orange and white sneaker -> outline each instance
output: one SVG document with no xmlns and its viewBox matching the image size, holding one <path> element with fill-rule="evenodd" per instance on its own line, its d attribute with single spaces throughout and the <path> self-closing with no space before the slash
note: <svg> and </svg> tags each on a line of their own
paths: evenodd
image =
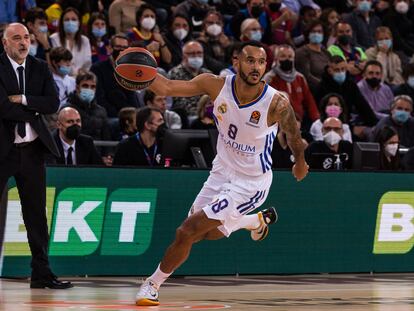
<svg viewBox="0 0 414 311">
<path fill-rule="evenodd" d="M 150 279 L 146 279 L 139 289 L 139 290 L 136 296 L 136 305 L 139 306 L 155 306 L 159 305 L 158 294 L 158 287 L 155 282 L 154 282 Z"/>
<path fill-rule="evenodd" d="M 251 230 L 251 238 L 255 241 L 261 241 L 265 239 L 268 234 L 269 230 L 268 225 L 275 223 L 278 219 L 278 215 L 274 207 L 269 207 L 269 208 L 259 212 L 257 214 L 261 223 L 257 229 Z"/>
</svg>

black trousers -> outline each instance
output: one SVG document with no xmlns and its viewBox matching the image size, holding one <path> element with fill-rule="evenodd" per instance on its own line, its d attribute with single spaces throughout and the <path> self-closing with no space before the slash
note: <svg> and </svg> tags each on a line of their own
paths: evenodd
<svg viewBox="0 0 414 311">
<path fill-rule="evenodd" d="M 46 214 L 46 174 L 44 158 L 45 148 L 39 139 L 23 146 L 14 145 L 4 161 L 0 161 L 0 189 L 4 189 L 9 178 L 14 175 L 21 202 L 24 223 L 26 227 L 29 245 L 32 255 L 32 259 L 31 264 L 32 272 L 31 276 L 33 280 L 46 278 L 52 274 L 49 266 L 48 255 L 48 245 L 49 239 Z"/>
</svg>

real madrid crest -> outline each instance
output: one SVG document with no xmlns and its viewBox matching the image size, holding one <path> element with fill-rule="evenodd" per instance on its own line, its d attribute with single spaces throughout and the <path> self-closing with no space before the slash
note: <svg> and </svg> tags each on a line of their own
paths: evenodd
<svg viewBox="0 0 414 311">
<path fill-rule="evenodd" d="M 218 108 L 218 112 L 222 114 L 226 113 L 227 111 L 227 107 L 226 103 L 222 103 Z"/>
</svg>

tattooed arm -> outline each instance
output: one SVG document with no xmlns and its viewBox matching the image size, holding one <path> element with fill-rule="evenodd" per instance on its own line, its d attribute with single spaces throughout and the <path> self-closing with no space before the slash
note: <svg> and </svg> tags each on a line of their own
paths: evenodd
<svg viewBox="0 0 414 311">
<path fill-rule="evenodd" d="M 295 177 L 298 181 L 302 180 L 307 175 L 309 166 L 307 164 L 304 157 L 304 152 L 305 146 L 303 143 L 299 128 L 298 128 L 296 120 L 294 111 L 288 99 L 284 96 L 278 94 L 273 98 L 271 110 L 272 112 L 270 118 L 271 124 L 278 122 L 281 129 L 286 135 L 287 143 L 295 159 L 295 163 L 292 168 L 292 172 Z"/>
</svg>

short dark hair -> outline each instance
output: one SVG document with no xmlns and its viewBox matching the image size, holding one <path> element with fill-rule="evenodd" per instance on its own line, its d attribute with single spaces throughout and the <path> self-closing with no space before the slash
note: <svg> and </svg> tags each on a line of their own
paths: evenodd
<svg viewBox="0 0 414 311">
<path fill-rule="evenodd" d="M 156 15 L 156 11 L 155 7 L 149 4 L 145 3 L 142 3 L 136 13 L 135 20 L 138 26 L 138 29 L 140 26 L 139 21 L 141 18 L 145 10 L 150 10 L 154 12 Z"/>
<path fill-rule="evenodd" d="M 381 63 L 379 61 L 375 60 L 370 60 L 368 61 L 367 61 L 364 67 L 363 72 L 364 73 L 365 73 L 368 67 L 368 66 L 372 65 L 380 67 L 382 73 L 383 69 L 383 67 Z"/>
<path fill-rule="evenodd" d="M 27 11 L 25 18 L 25 22 L 26 24 L 30 22 L 35 24 L 35 20 L 38 19 L 47 20 L 47 16 L 45 12 L 42 8 L 37 7 L 33 7 Z"/>
<path fill-rule="evenodd" d="M 342 57 L 338 55 L 331 55 L 329 58 L 329 64 L 338 64 L 344 62 L 346 62 L 346 60 Z"/>
<path fill-rule="evenodd" d="M 144 103 L 146 106 L 147 104 L 148 101 L 152 103 L 154 99 L 157 95 L 153 92 L 149 90 L 145 90 L 144 99 L 143 97 Z"/>
<path fill-rule="evenodd" d="M 137 109 L 133 107 L 125 107 L 120 110 L 118 115 L 119 119 L 119 125 L 122 132 L 125 132 L 128 127 L 127 121 L 129 121 L 129 123 L 132 123 L 133 121 L 133 115 L 136 115 L 137 111 Z"/>
<path fill-rule="evenodd" d="M 97 78 L 95 74 L 93 72 L 87 71 L 80 71 L 76 77 L 76 85 L 80 85 L 81 81 L 92 80 L 96 82 L 97 82 Z"/>
<path fill-rule="evenodd" d="M 111 47 L 114 47 L 115 43 L 116 38 L 117 39 L 121 39 L 125 40 L 129 42 L 128 38 L 125 34 L 121 33 L 118 33 L 110 37 L 110 43 Z"/>
<path fill-rule="evenodd" d="M 145 123 L 151 120 L 152 111 L 162 113 L 159 109 L 152 107 L 146 106 L 137 110 L 136 119 L 137 131 L 141 133 L 145 126 Z"/>
<path fill-rule="evenodd" d="M 257 41 L 251 40 L 249 41 L 244 42 L 240 45 L 239 54 L 240 54 L 246 46 L 251 46 L 261 48 L 265 49 L 264 48 L 264 46 L 261 42 Z"/>
<path fill-rule="evenodd" d="M 322 21 L 318 19 L 314 20 L 313 20 L 305 27 L 304 34 L 305 38 L 308 39 L 309 39 L 309 35 L 315 27 L 320 25 L 322 28 L 323 33 L 325 36 L 325 29 L 324 25 Z"/>
<path fill-rule="evenodd" d="M 56 47 L 52 48 L 49 54 L 50 61 L 59 62 L 63 60 L 66 61 L 71 61 L 73 57 L 72 53 L 67 49 L 63 47 L 59 46 L 60 47 Z"/>
</svg>

